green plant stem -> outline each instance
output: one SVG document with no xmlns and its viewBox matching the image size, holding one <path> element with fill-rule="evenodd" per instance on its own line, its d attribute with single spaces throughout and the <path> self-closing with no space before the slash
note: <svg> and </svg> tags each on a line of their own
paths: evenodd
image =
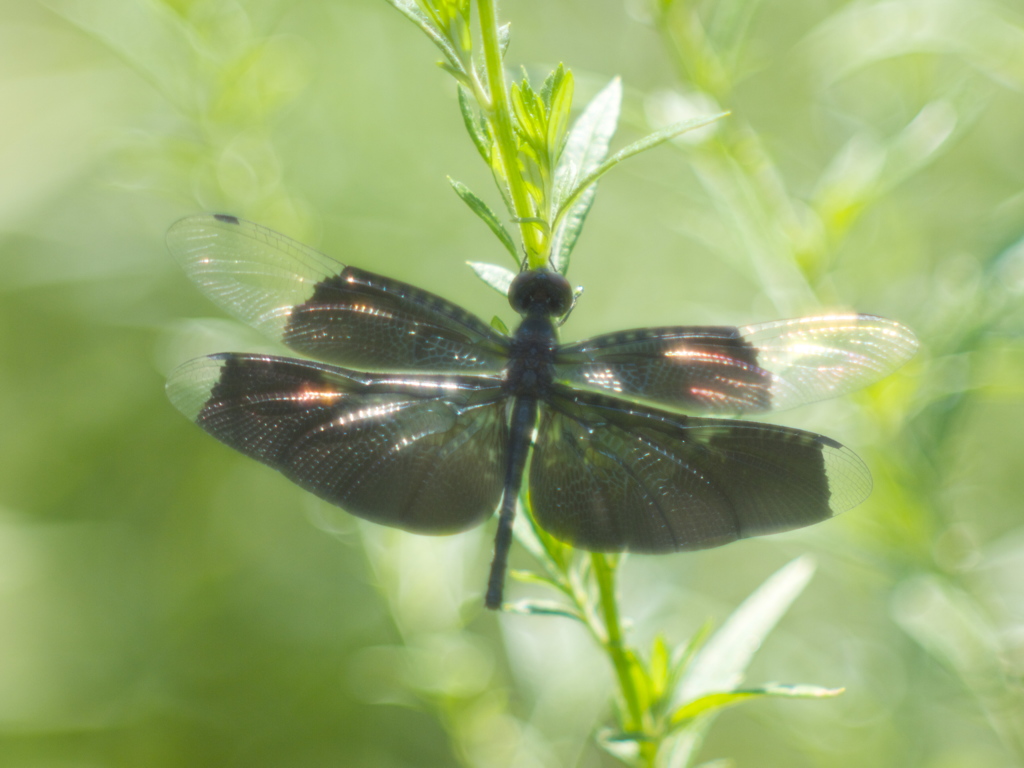
<svg viewBox="0 0 1024 768">
<path fill-rule="evenodd" d="M 485 62 L 490 92 L 487 110 L 495 132 L 495 144 L 508 186 L 513 205 L 518 218 L 521 235 L 530 267 L 540 266 L 545 261 L 541 239 L 535 224 L 526 221 L 534 216 L 528 192 L 519 171 L 517 162 L 518 148 L 513 128 L 509 95 L 505 80 L 499 39 L 495 0 L 477 0 Z"/>
<path fill-rule="evenodd" d="M 605 628 L 604 644 L 612 660 L 623 698 L 629 718 L 625 730 L 639 732 L 643 731 L 643 716 L 638 693 L 630 671 L 630 665 L 625 651 L 616 594 L 614 572 L 605 555 L 601 553 L 591 553 L 591 560 L 599 592 L 599 597 Z"/>
</svg>

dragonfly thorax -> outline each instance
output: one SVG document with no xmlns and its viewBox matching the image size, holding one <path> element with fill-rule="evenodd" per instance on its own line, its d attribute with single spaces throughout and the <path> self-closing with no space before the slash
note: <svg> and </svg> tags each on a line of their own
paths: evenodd
<svg viewBox="0 0 1024 768">
<path fill-rule="evenodd" d="M 506 388 L 512 394 L 538 398 L 545 397 L 554 378 L 554 361 L 558 346 L 557 333 L 550 317 L 545 314 L 530 314 L 525 317 L 513 336 L 509 352 L 509 361 L 506 368 Z"/>
<path fill-rule="evenodd" d="M 512 282 L 508 295 L 510 304 L 514 310 L 522 315 L 542 314 L 549 317 L 560 317 L 570 310 L 573 296 L 571 285 L 561 273 L 545 269 L 522 271 Z"/>
</svg>

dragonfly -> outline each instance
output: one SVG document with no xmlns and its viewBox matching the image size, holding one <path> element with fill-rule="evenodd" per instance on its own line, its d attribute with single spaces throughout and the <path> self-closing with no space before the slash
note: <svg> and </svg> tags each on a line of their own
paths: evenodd
<svg viewBox="0 0 1024 768">
<path fill-rule="evenodd" d="M 594 552 L 667 553 L 716 547 L 743 538 L 785 531 L 821 522 L 862 502 L 871 491 L 871 474 L 860 457 L 837 441 L 812 432 L 734 417 L 780 410 L 848 393 L 889 375 L 915 353 L 915 334 L 898 322 L 867 314 L 834 314 L 744 326 L 680 326 L 629 330 L 561 344 L 557 330 L 574 303 L 574 292 L 563 274 L 547 269 L 522 269 L 510 284 L 508 300 L 521 319 L 514 333 L 504 333 L 456 305 L 411 285 L 344 264 L 263 226 L 221 213 L 186 217 L 169 228 L 168 248 L 200 290 L 223 309 L 310 360 L 261 354 L 219 353 L 187 362 L 172 372 L 166 385 L 169 398 L 182 413 L 222 443 L 279 471 L 294 483 L 357 517 L 420 534 L 450 534 L 475 527 L 499 512 L 485 606 L 500 609 L 518 499 L 524 486 L 535 523 L 561 542 Z"/>
</svg>

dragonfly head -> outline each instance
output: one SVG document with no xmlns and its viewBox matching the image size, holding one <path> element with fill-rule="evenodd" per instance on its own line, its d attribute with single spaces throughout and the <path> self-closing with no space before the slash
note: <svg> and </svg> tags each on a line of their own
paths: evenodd
<svg viewBox="0 0 1024 768">
<path fill-rule="evenodd" d="M 512 282 L 508 295 L 510 304 L 515 311 L 522 315 L 541 314 L 552 317 L 561 317 L 571 308 L 573 297 L 572 288 L 564 276 L 557 272 L 545 269 L 521 271 Z"/>
</svg>

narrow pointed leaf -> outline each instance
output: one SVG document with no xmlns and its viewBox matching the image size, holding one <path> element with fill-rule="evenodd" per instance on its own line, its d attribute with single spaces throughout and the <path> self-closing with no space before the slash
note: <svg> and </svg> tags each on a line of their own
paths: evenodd
<svg viewBox="0 0 1024 768">
<path fill-rule="evenodd" d="M 393 7 L 412 21 L 428 36 L 441 51 L 447 60 L 447 64 L 458 73 L 465 74 L 463 66 L 459 59 L 457 52 L 444 35 L 419 8 L 413 0 L 387 0 Z"/>
<path fill-rule="evenodd" d="M 558 167 L 574 171 L 558 180 L 562 186 L 559 192 L 564 194 L 574 188 L 581 177 L 585 176 L 597 168 L 607 155 L 610 141 L 616 129 L 621 107 L 622 91 L 621 80 L 616 77 L 591 100 L 577 119 L 568 135 L 565 147 L 560 157 Z"/>
<path fill-rule="evenodd" d="M 506 324 L 496 315 L 492 317 L 490 323 L 491 327 L 503 334 L 507 335 L 511 335 L 511 334 Z"/>
<path fill-rule="evenodd" d="M 568 208 L 573 205 L 586 189 L 619 163 L 644 151 L 651 149 L 688 131 L 705 126 L 728 115 L 728 111 L 713 116 L 689 119 L 673 125 L 651 134 L 619 151 L 580 180 L 561 202 L 556 222 L 565 216 Z"/>
<path fill-rule="evenodd" d="M 553 589 L 564 594 L 568 591 L 566 586 L 555 579 L 532 571 L 528 571 L 513 569 L 507 573 L 512 578 L 521 583 L 542 585 Z"/>
<path fill-rule="evenodd" d="M 838 688 L 829 688 L 821 686 L 806 684 L 786 684 L 770 683 L 753 690 L 761 695 L 774 697 L 791 698 L 829 698 L 838 696 L 844 693 L 846 689 L 842 687 Z"/>
<path fill-rule="evenodd" d="M 655 701 L 660 700 L 666 691 L 670 673 L 670 661 L 668 649 L 663 635 L 659 634 L 655 638 L 652 646 L 648 670 L 648 675 L 650 680 L 652 697 Z"/>
<path fill-rule="evenodd" d="M 760 695 L 752 691 L 737 691 L 726 693 L 716 693 L 703 696 L 676 709 L 670 719 L 670 727 L 674 728 L 685 722 L 698 716 L 730 707 L 752 698 L 756 698 Z"/>
<path fill-rule="evenodd" d="M 574 92 L 574 79 L 572 74 L 569 70 L 561 77 L 552 93 L 549 106 L 547 140 L 549 157 L 556 158 L 560 150 L 567 131 Z"/>
<path fill-rule="evenodd" d="M 514 259 L 518 261 L 515 245 L 511 236 L 491 209 L 464 184 L 449 177 L 449 181 L 457 194 L 487 225 L 507 249 Z"/>
<path fill-rule="evenodd" d="M 496 144 L 492 142 L 490 155 L 488 161 L 496 187 L 498 188 L 507 212 L 510 217 L 515 217 L 516 213 L 512 199 L 510 189 L 508 183 Z"/>
<path fill-rule="evenodd" d="M 566 74 L 566 70 L 561 62 L 547 77 L 541 88 L 540 95 L 544 104 L 550 108 L 552 94 L 559 88 L 562 80 Z"/>
<path fill-rule="evenodd" d="M 499 48 L 502 59 L 504 58 L 510 43 L 511 27 L 511 21 L 498 28 L 498 36 Z"/>
<path fill-rule="evenodd" d="M 528 525 L 514 527 L 514 534 L 519 542 L 528 548 L 537 560 L 546 563 L 553 564 L 554 568 L 562 574 L 566 574 L 572 554 L 571 546 L 557 540 L 538 525 L 528 503 L 524 501 L 523 508 Z"/>
<path fill-rule="evenodd" d="M 711 693 L 734 690 L 740 682 L 755 652 L 808 583 L 814 571 L 813 561 L 802 557 L 792 561 L 769 578 L 737 608 L 725 623 L 695 656 L 674 697 L 676 703 L 690 702 Z"/>
<path fill-rule="evenodd" d="M 461 69 L 457 69 L 447 62 L 441 60 L 437 65 L 443 70 L 453 77 L 456 81 L 458 85 L 465 87 L 470 83 L 469 79 Z"/>
<path fill-rule="evenodd" d="M 515 274 L 509 270 L 501 266 L 482 262 L 466 262 L 473 270 L 479 278 L 502 295 L 507 297 L 508 291 Z"/>
<path fill-rule="evenodd" d="M 515 540 L 523 546 L 537 561 L 547 565 L 553 562 L 548 555 L 545 547 L 538 537 L 539 528 L 536 524 L 528 507 L 524 504 L 522 510 L 524 514 L 517 517 L 517 523 L 521 520 L 525 519 L 526 524 L 516 524 L 513 529 Z"/>
<path fill-rule="evenodd" d="M 697 654 L 701 650 L 712 633 L 714 626 L 709 619 L 690 637 L 685 647 L 681 649 L 673 659 L 673 675 L 677 678 L 686 671 Z"/>
<path fill-rule="evenodd" d="M 638 656 L 628 648 L 623 650 L 628 664 L 629 675 L 633 682 L 633 687 L 638 699 L 638 705 L 641 712 L 649 711 L 654 700 L 650 676 Z"/>
<path fill-rule="evenodd" d="M 525 140 L 536 133 L 536 128 L 531 110 L 532 100 L 529 93 L 524 93 L 524 90 L 529 89 L 529 84 L 525 82 L 521 85 L 514 82 L 510 89 L 510 100 L 512 108 L 512 114 L 515 119 L 520 134 Z"/>
<path fill-rule="evenodd" d="M 470 93 L 461 83 L 457 88 L 459 106 L 467 132 L 472 140 L 474 145 L 484 161 L 489 163 L 490 159 L 489 139 L 482 133 L 478 119 L 474 109 Z"/>
<path fill-rule="evenodd" d="M 796 698 L 819 698 L 834 697 L 843 693 L 844 688 L 832 689 L 811 685 L 786 685 L 772 684 L 757 688 L 709 694 L 681 706 L 671 715 L 670 726 L 675 727 L 700 715 L 724 709 L 754 698 L 773 697 Z"/>
<path fill-rule="evenodd" d="M 635 765 L 640 753 L 640 742 L 635 736 L 626 734 L 610 729 L 602 729 L 596 736 L 597 744 L 614 757 L 627 765 Z"/>
<path fill-rule="evenodd" d="M 576 186 L 579 180 L 594 171 L 606 157 L 610 141 L 616 129 L 621 107 L 622 90 L 620 78 L 615 78 L 590 101 L 569 132 L 555 171 L 554 210 L 559 210 L 562 201 Z M 567 271 L 569 260 L 596 194 L 596 185 L 585 188 L 564 214 L 555 229 L 550 250 L 552 268 L 563 274 Z"/>
<path fill-rule="evenodd" d="M 706 696 L 736 689 L 757 649 L 804 588 L 813 574 L 814 566 L 810 558 L 796 558 L 774 574 L 737 608 L 725 623 L 692 657 L 672 699 L 677 708 Z M 667 768 L 683 768 L 692 765 L 708 729 L 716 717 L 716 710 L 709 709 L 687 721 L 686 727 L 676 729 L 665 741 L 659 755 L 664 754 L 663 765 Z"/>
<path fill-rule="evenodd" d="M 528 600 L 521 600 L 508 606 L 508 612 L 532 615 L 559 616 L 576 620 L 586 625 L 584 618 L 572 608 L 550 601 Z"/>
<path fill-rule="evenodd" d="M 700 764 L 697 768 L 735 768 L 735 763 L 731 760 L 727 758 L 718 758 Z"/>
<path fill-rule="evenodd" d="M 596 184 L 592 184 L 579 195 L 572 206 L 561 218 L 555 229 L 550 248 L 550 263 L 551 269 L 565 275 L 568 269 L 571 254 L 575 247 L 596 195 Z"/>
</svg>

